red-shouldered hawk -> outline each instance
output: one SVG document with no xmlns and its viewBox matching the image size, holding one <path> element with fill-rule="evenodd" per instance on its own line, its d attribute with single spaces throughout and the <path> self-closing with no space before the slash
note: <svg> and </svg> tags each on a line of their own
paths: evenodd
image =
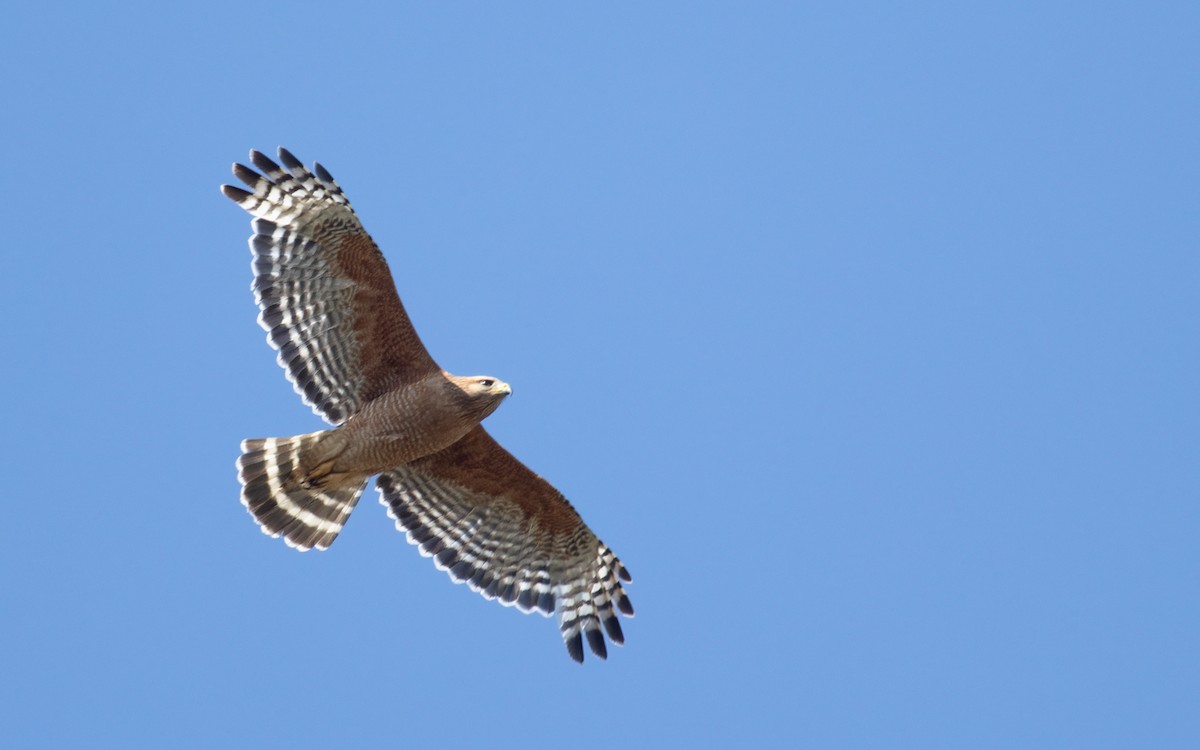
<svg viewBox="0 0 1200 750">
<path fill-rule="evenodd" d="M 524 612 L 556 613 L 570 657 L 582 663 L 584 636 L 597 657 L 607 658 L 602 628 L 613 643 L 624 643 L 617 613 L 634 615 L 621 583 L 632 579 L 617 557 L 594 535 L 563 495 L 497 444 L 479 424 L 512 392 L 508 385 L 490 376 L 459 377 L 442 370 L 426 351 L 404 310 L 385 260 L 331 175 L 318 163 L 312 173 L 287 150 L 278 149 L 284 169 L 260 152 L 250 151 L 250 160 L 263 174 L 237 163 L 232 171 L 252 192 L 223 184 L 222 192 L 254 217 L 250 241 L 260 322 L 298 394 L 335 428 L 294 437 L 244 440 L 238 464 L 243 503 L 265 532 L 301 550 L 326 549 L 338 535 L 372 475 L 376 475 L 382 502 L 406 538 L 456 581 Z"/>
</svg>

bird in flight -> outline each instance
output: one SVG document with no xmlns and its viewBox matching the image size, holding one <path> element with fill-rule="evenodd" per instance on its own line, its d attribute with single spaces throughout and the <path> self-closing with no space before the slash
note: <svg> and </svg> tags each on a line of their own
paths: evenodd
<svg viewBox="0 0 1200 750">
<path fill-rule="evenodd" d="M 222 193 L 253 216 L 250 243 L 258 319 L 296 391 L 333 429 L 290 437 L 245 439 L 237 465 L 243 503 L 265 533 L 301 550 L 329 548 L 373 475 L 383 504 L 399 530 L 453 580 L 507 606 L 557 617 L 569 655 L 578 663 L 584 660 L 583 639 L 599 659 L 607 656 L 604 634 L 616 645 L 625 641 L 617 614 L 633 616 L 633 608 L 621 584 L 632 580 L 627 570 L 560 492 L 516 459 L 480 425 L 513 390 L 493 376 L 455 376 L 440 368 L 423 346 L 401 302 L 385 259 L 330 173 L 317 163 L 311 171 L 287 150 L 279 148 L 280 165 L 257 150 L 249 153 L 254 169 L 235 163 L 232 173 L 250 189 L 221 185 Z"/>
</svg>

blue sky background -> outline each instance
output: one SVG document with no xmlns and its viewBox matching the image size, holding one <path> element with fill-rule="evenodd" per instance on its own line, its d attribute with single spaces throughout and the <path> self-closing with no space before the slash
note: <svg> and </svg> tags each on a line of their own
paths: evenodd
<svg viewBox="0 0 1200 750">
<path fill-rule="evenodd" d="M 760 745 L 818 747 L 1195 747 L 1200 733 L 1199 213 L 1200 7 L 1193 3 L 962 3 L 348 4 L 284 3 L 14 5 L 0 27 L 4 219 L 3 267 L 6 539 L 0 546 L 0 745 L 7 747 L 655 747 Z M 499 375 L 517 392 L 487 424 L 515 454 L 562 489 L 634 573 L 626 646 L 580 668 L 569 660 L 552 622 L 507 610 L 453 585 L 396 532 L 371 491 L 329 553 L 299 554 L 260 534 L 240 505 L 233 462 L 242 437 L 306 433 L 322 426 L 291 390 L 253 318 L 246 216 L 217 192 L 232 161 L 281 144 L 333 171 L 388 257 L 403 298 L 432 354 L 450 371 Z"/>
</svg>

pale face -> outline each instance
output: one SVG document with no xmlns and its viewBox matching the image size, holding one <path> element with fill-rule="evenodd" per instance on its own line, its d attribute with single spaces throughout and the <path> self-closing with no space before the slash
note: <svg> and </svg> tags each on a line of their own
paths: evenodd
<svg viewBox="0 0 1200 750">
<path fill-rule="evenodd" d="M 508 384 L 495 378 L 487 376 L 478 376 L 469 378 L 466 389 L 472 396 L 481 397 L 491 396 L 497 398 L 502 398 L 512 394 L 512 389 Z"/>
<path fill-rule="evenodd" d="M 477 419 L 482 419 L 493 412 L 505 397 L 511 395 L 512 389 L 508 384 L 496 378 L 489 376 L 481 376 L 459 377 L 455 376 L 450 379 L 467 395 L 470 404 L 468 408 Z"/>
<path fill-rule="evenodd" d="M 447 378 L 467 400 L 458 400 L 465 415 L 469 415 L 469 419 L 481 420 L 496 410 L 505 397 L 512 395 L 512 388 L 502 380 L 488 376 L 452 376 L 448 374 Z"/>
</svg>

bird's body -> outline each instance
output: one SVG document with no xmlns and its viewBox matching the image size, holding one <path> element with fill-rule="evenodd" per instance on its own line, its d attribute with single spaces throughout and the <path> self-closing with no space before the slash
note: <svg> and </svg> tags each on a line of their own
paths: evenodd
<svg viewBox="0 0 1200 750">
<path fill-rule="evenodd" d="M 439 368 L 423 347 L 397 295 L 385 261 L 330 174 L 317 164 L 313 174 L 283 148 L 279 151 L 286 170 L 255 150 L 250 157 L 263 174 L 237 164 L 233 170 L 254 192 L 223 185 L 223 193 L 256 217 L 251 241 L 261 323 L 298 393 L 335 428 L 294 437 L 245 440 L 238 464 L 243 502 L 265 531 L 300 549 L 326 549 L 338 535 L 371 476 L 377 475 L 381 499 L 407 537 L 457 581 L 525 611 L 556 612 L 571 656 L 582 662 L 582 636 L 600 658 L 606 655 L 601 625 L 614 643 L 624 642 L 616 611 L 630 617 L 634 613 L 620 583 L 631 579 L 619 560 L 595 537 L 565 498 L 491 439 L 479 424 L 512 392 L 510 386 L 490 376 L 456 377 Z"/>
<path fill-rule="evenodd" d="M 328 464 L 331 483 L 337 475 L 362 479 L 437 452 L 458 441 L 490 414 L 511 391 L 508 385 L 491 378 L 461 378 L 440 372 L 413 383 L 402 385 L 369 401 L 342 425 L 325 433 L 320 445 L 326 449 L 315 456 L 316 466 Z M 480 381 L 485 381 L 488 386 L 479 386 Z"/>
</svg>

